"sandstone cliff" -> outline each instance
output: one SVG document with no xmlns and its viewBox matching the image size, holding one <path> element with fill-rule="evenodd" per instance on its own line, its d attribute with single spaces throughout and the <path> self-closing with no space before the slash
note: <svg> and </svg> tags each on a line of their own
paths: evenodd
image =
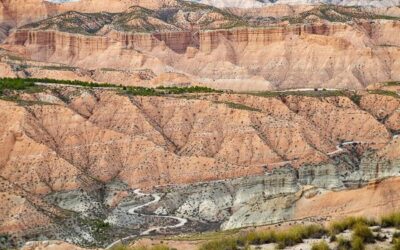
<svg viewBox="0 0 400 250">
<path fill-rule="evenodd" d="M 354 26 L 339 24 L 267 28 L 269 29 L 243 29 L 223 31 L 207 31 L 194 34 L 189 32 L 150 34 L 126 34 L 115 31 L 104 37 L 90 37 L 50 31 L 35 31 L 23 30 L 15 32 L 8 40 L 9 48 L 21 46 L 25 51 L 25 55 L 34 60 L 68 63 L 73 66 L 88 68 L 112 68 L 125 70 L 147 68 L 157 73 L 165 72 L 171 67 L 198 77 L 197 81 L 202 82 L 204 78 L 245 79 L 257 74 L 277 88 L 314 87 L 313 86 L 363 88 L 369 83 L 396 79 L 400 76 L 398 57 L 399 52 L 396 48 L 400 42 L 397 38 L 384 35 L 398 32 L 400 25 L 396 22 L 379 22 L 372 24 L 363 24 Z M 119 55 L 118 60 L 98 60 L 98 58 L 116 58 L 115 55 Z M 201 67 L 188 67 L 194 63 Z M 356 39 L 350 39 L 355 35 L 360 37 Z M 216 62 L 213 58 L 220 58 Z"/>
</svg>

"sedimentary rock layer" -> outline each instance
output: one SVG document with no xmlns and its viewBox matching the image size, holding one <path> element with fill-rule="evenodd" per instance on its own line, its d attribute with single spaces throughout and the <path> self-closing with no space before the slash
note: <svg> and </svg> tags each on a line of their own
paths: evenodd
<svg viewBox="0 0 400 250">
<path fill-rule="evenodd" d="M 5 48 L 21 52 L 26 56 L 35 60 L 63 63 L 84 68 L 110 68 L 122 70 L 141 69 L 149 69 L 157 74 L 175 69 L 192 76 L 195 81 L 218 86 L 218 81 L 256 78 L 265 82 L 264 89 L 273 88 L 319 87 L 362 88 L 372 83 L 399 79 L 400 75 L 399 51 L 400 41 L 397 36 L 390 35 L 399 32 L 400 24 L 396 21 L 377 21 L 353 24 L 335 23 L 268 27 L 270 28 L 241 28 L 228 30 L 142 34 L 135 34 L 113 31 L 103 36 L 87 36 L 51 31 L 18 30 L 8 38 Z M 247 89 L 255 89 L 258 85 L 249 83 Z M 207 79 L 218 79 L 214 84 Z M 108 58 L 100 61 L 99 58 Z M 232 82 L 229 86 L 235 87 Z"/>
</svg>

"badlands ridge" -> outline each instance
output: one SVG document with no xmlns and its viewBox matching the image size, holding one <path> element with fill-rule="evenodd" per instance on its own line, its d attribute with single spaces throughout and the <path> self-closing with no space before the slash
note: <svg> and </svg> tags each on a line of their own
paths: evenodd
<svg viewBox="0 0 400 250">
<path fill-rule="evenodd" d="M 322 221 L 353 214 L 376 216 L 398 209 L 397 179 L 380 182 L 399 173 L 400 142 L 397 134 L 400 130 L 400 98 L 393 92 L 383 89 L 357 92 L 321 90 L 317 91 L 267 92 L 241 94 L 213 92 L 207 93 L 150 95 L 145 96 L 120 92 L 124 88 L 107 89 L 51 84 L 41 84 L 22 91 L 3 90 L 5 100 L 0 101 L 1 169 L 2 200 L 0 232 L 10 239 L 9 243 L 15 246 L 28 240 L 60 239 L 86 246 L 105 246 L 118 239 L 141 233 L 172 233 L 210 230 L 219 228 L 226 229 L 296 220 Z M 362 187 L 369 184 L 375 187 L 363 196 L 347 190 Z M 154 197 L 137 193 L 138 187 L 146 193 L 160 193 Z M 149 203 L 139 209 L 134 207 Z"/>
</svg>

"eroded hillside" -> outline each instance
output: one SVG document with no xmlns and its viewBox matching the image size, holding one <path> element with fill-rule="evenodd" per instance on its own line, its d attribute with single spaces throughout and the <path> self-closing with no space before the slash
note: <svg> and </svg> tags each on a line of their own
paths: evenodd
<svg viewBox="0 0 400 250">
<path fill-rule="evenodd" d="M 180 90 L 168 89 L 124 89 L 120 87 L 88 87 L 53 84 L 30 84 L 17 87 L 24 90 L 11 90 L 5 85 L 0 114 L 4 122 L 0 125 L 1 141 L 0 173 L 3 187 L 1 211 L 1 233 L 34 239 L 37 235 L 66 240 L 85 245 L 102 245 L 120 237 L 140 232 L 155 225 L 173 225 L 176 218 L 190 219 L 178 228 L 168 228 L 169 233 L 179 230 L 205 230 L 214 227 L 233 228 L 256 224 L 267 224 L 301 217 L 293 208 L 308 184 L 316 190 L 339 190 L 362 185 L 372 180 L 397 175 L 400 156 L 398 132 L 400 103 L 398 96 L 377 91 L 363 92 L 321 90 L 315 91 L 265 92 L 247 94 L 221 93 L 204 88 Z M 158 214 L 163 216 L 138 216 L 137 212 L 130 212 L 135 204 L 151 200 L 149 196 L 133 192 L 136 188 L 164 194 L 159 202 L 146 206 L 141 213 Z M 108 223 L 101 235 L 96 233 L 103 220 Z M 333 216 L 322 209 L 318 217 Z M 80 230 L 91 236 L 81 238 Z"/>
</svg>

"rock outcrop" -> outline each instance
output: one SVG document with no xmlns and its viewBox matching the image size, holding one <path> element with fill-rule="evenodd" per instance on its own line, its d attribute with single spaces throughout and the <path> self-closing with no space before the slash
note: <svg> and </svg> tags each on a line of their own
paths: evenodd
<svg viewBox="0 0 400 250">
<path fill-rule="evenodd" d="M 90 69 L 107 68 L 119 70 L 148 69 L 158 74 L 171 71 L 172 68 L 192 76 L 193 81 L 218 87 L 218 81 L 230 79 L 234 83 L 220 86 L 235 88 L 234 82 L 241 79 L 244 81 L 257 76 L 266 82 L 265 89 L 274 88 L 323 87 L 356 88 L 361 89 L 374 82 L 397 80 L 400 75 L 399 52 L 397 48 L 400 44 L 397 38 L 389 35 L 398 32 L 400 24 L 395 21 L 378 21 L 373 23 L 345 24 L 321 24 L 286 26 L 280 26 L 268 28 L 242 28 L 230 30 L 205 31 L 193 32 L 187 31 L 146 34 L 133 34 L 115 31 L 102 36 L 87 36 L 54 31 L 47 31 L 23 29 L 17 31 L 8 38 L 4 48 L 22 52 L 26 57 L 35 60 L 62 63 L 66 63 L 71 66 Z M 248 84 L 247 90 L 258 89 L 257 85 Z M 215 82 L 206 79 L 220 79 Z M 190 67 L 195 63 L 199 67 Z M 100 61 L 99 58 L 108 58 Z"/>
</svg>

